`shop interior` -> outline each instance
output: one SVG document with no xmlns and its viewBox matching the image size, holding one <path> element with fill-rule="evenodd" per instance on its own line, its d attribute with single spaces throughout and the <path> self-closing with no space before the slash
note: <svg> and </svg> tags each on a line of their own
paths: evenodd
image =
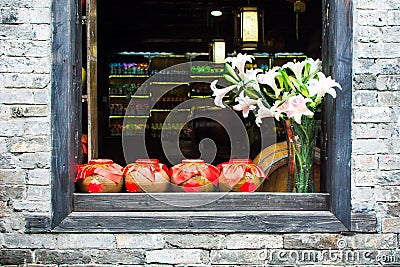
<svg viewBox="0 0 400 267">
<path fill-rule="evenodd" d="M 97 0 L 97 72 L 98 158 L 109 158 L 122 165 L 127 164 L 121 138 L 131 138 L 134 145 L 136 139 L 145 139 L 147 155 L 171 166 L 161 147 L 161 128 L 178 135 L 180 150 L 186 158 L 196 158 L 201 156 L 199 145 L 202 139 L 207 138 L 214 140 L 216 147 L 216 156 L 211 163 L 217 164 L 229 159 L 231 147 L 228 136 L 222 125 L 212 119 L 202 118 L 189 120 L 193 109 L 184 110 L 176 115 L 185 117 L 186 124 L 164 123 L 170 113 L 177 105 L 194 98 L 212 98 L 210 88 L 210 79 L 185 82 L 178 76 L 166 75 L 160 78 L 163 70 L 181 63 L 213 61 L 212 40 L 223 40 L 225 44 L 225 57 L 239 53 L 253 54 L 256 58 L 254 64 L 248 67 L 267 69 L 275 65 L 280 65 L 291 60 L 302 59 L 306 57 L 321 58 L 322 21 L 321 14 L 322 4 L 320 0 L 223 0 L 167 1 L 145 0 L 138 1 L 124 0 L 113 1 L 105 0 Z M 240 35 L 240 27 L 234 24 L 240 7 L 257 7 L 264 19 L 258 23 L 259 41 L 256 47 L 247 48 L 238 42 L 235 36 Z M 258 141 L 259 129 L 254 123 L 254 117 L 242 121 L 249 133 L 250 147 L 250 158 L 254 158 L 263 149 Z M 193 64 L 190 70 L 191 74 L 218 76 L 222 79 L 223 64 Z M 82 130 L 84 134 L 88 131 L 87 122 L 84 118 Z M 87 64 L 86 46 L 83 55 L 83 65 Z M 222 15 L 215 16 L 210 13 L 217 8 Z M 277 132 L 277 141 L 283 141 L 285 137 Z M 149 88 L 151 77 L 154 86 Z M 83 101 L 83 111 L 88 108 Z M 279 126 L 273 130 L 279 131 Z"/>
</svg>

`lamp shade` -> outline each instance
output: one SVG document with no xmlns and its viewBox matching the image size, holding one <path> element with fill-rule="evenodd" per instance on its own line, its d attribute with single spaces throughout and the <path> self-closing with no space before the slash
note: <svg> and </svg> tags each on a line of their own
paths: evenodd
<svg viewBox="0 0 400 267">
<path fill-rule="evenodd" d="M 264 12 L 257 7 L 249 6 L 239 8 L 239 10 L 235 11 L 235 44 L 239 50 L 254 50 L 261 49 L 264 45 Z"/>
<path fill-rule="evenodd" d="M 222 39 L 213 39 L 211 43 L 211 45 L 212 61 L 215 63 L 224 63 L 226 52 L 225 45 L 225 41 Z"/>
</svg>

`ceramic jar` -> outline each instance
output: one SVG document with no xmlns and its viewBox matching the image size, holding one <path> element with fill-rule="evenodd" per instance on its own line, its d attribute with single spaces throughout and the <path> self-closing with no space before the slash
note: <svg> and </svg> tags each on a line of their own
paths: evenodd
<svg viewBox="0 0 400 267">
<path fill-rule="evenodd" d="M 93 159 L 95 160 L 90 160 L 88 164 L 83 164 L 78 166 L 78 172 L 75 181 L 77 183 L 78 187 L 81 192 L 96 193 L 112 193 L 121 192 L 123 185 L 123 176 L 122 167 L 109 159 Z"/>
<path fill-rule="evenodd" d="M 126 190 L 131 193 L 138 192 L 167 192 L 170 182 L 169 172 L 167 166 L 163 164 L 159 163 L 158 159 L 137 159 L 135 162 L 128 165 L 124 168 L 125 186 Z"/>
<path fill-rule="evenodd" d="M 210 164 L 204 162 L 204 160 L 198 159 L 184 159 L 181 163 L 176 165 L 171 168 L 171 182 L 178 187 L 178 191 L 193 192 L 210 192 L 214 191 L 214 187 L 218 185 L 218 181 L 219 171 L 216 167 Z"/>
<path fill-rule="evenodd" d="M 229 191 L 240 192 L 253 192 L 257 190 L 261 190 L 262 186 L 261 186 L 267 176 L 266 176 L 261 167 L 255 164 L 249 159 L 232 159 L 228 162 L 223 163 L 216 166 L 220 169 L 219 184 L 219 190 L 225 192 Z"/>
</svg>

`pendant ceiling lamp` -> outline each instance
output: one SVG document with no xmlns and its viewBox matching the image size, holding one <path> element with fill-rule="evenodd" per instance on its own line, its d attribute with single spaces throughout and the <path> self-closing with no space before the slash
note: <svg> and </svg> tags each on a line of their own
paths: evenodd
<svg viewBox="0 0 400 267">
<path fill-rule="evenodd" d="M 235 30 L 235 45 L 238 50 L 258 50 L 264 48 L 264 11 L 255 6 L 245 6 L 240 8 L 234 12 L 235 18 L 234 24 Z"/>
<path fill-rule="evenodd" d="M 286 0 L 293 3 L 294 7 L 294 9 L 293 9 L 296 16 L 296 38 L 298 41 L 299 37 L 299 13 L 304 13 L 306 10 L 306 5 L 305 1 L 307 0 Z"/>
<path fill-rule="evenodd" d="M 217 17 L 221 16 L 222 14 L 222 9 L 220 1 L 222 0 L 214 0 L 212 4 L 211 12 L 210 12 L 212 16 Z"/>
</svg>

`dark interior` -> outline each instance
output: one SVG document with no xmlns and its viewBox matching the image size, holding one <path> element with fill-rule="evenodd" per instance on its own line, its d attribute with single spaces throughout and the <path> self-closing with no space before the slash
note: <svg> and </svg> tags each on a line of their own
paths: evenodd
<svg viewBox="0 0 400 267">
<path fill-rule="evenodd" d="M 234 11 L 240 7 L 248 5 L 257 6 L 264 11 L 264 22 L 265 46 L 253 52 L 272 54 L 277 53 L 302 53 L 307 56 L 315 58 L 321 58 L 321 13 L 322 5 L 320 0 L 306 0 L 306 11 L 298 14 L 298 39 L 296 35 L 296 17 L 293 0 L 269 0 L 235 1 L 224 0 L 216 1 L 207 0 L 185 1 L 166 1 L 144 0 L 140 1 L 124 0 L 113 1 L 107 0 L 97 0 L 98 47 L 98 85 L 99 137 L 99 158 L 110 158 L 125 166 L 121 145 L 121 138 L 110 137 L 108 133 L 108 125 L 109 105 L 108 101 L 109 85 L 109 63 L 115 60 L 115 54 L 119 52 L 169 52 L 177 54 L 184 54 L 188 52 L 194 52 L 209 53 L 209 42 L 215 38 L 223 38 L 226 43 L 226 53 L 231 54 L 242 52 L 234 46 Z M 219 5 L 223 13 L 221 17 L 214 17 L 209 14 L 214 5 Z M 158 152 L 151 156 L 164 159 Z M 158 147 L 159 143 L 149 142 L 149 144 Z M 201 60 L 207 60 L 210 58 L 206 57 Z M 197 154 L 195 150 L 193 156 Z"/>
</svg>

